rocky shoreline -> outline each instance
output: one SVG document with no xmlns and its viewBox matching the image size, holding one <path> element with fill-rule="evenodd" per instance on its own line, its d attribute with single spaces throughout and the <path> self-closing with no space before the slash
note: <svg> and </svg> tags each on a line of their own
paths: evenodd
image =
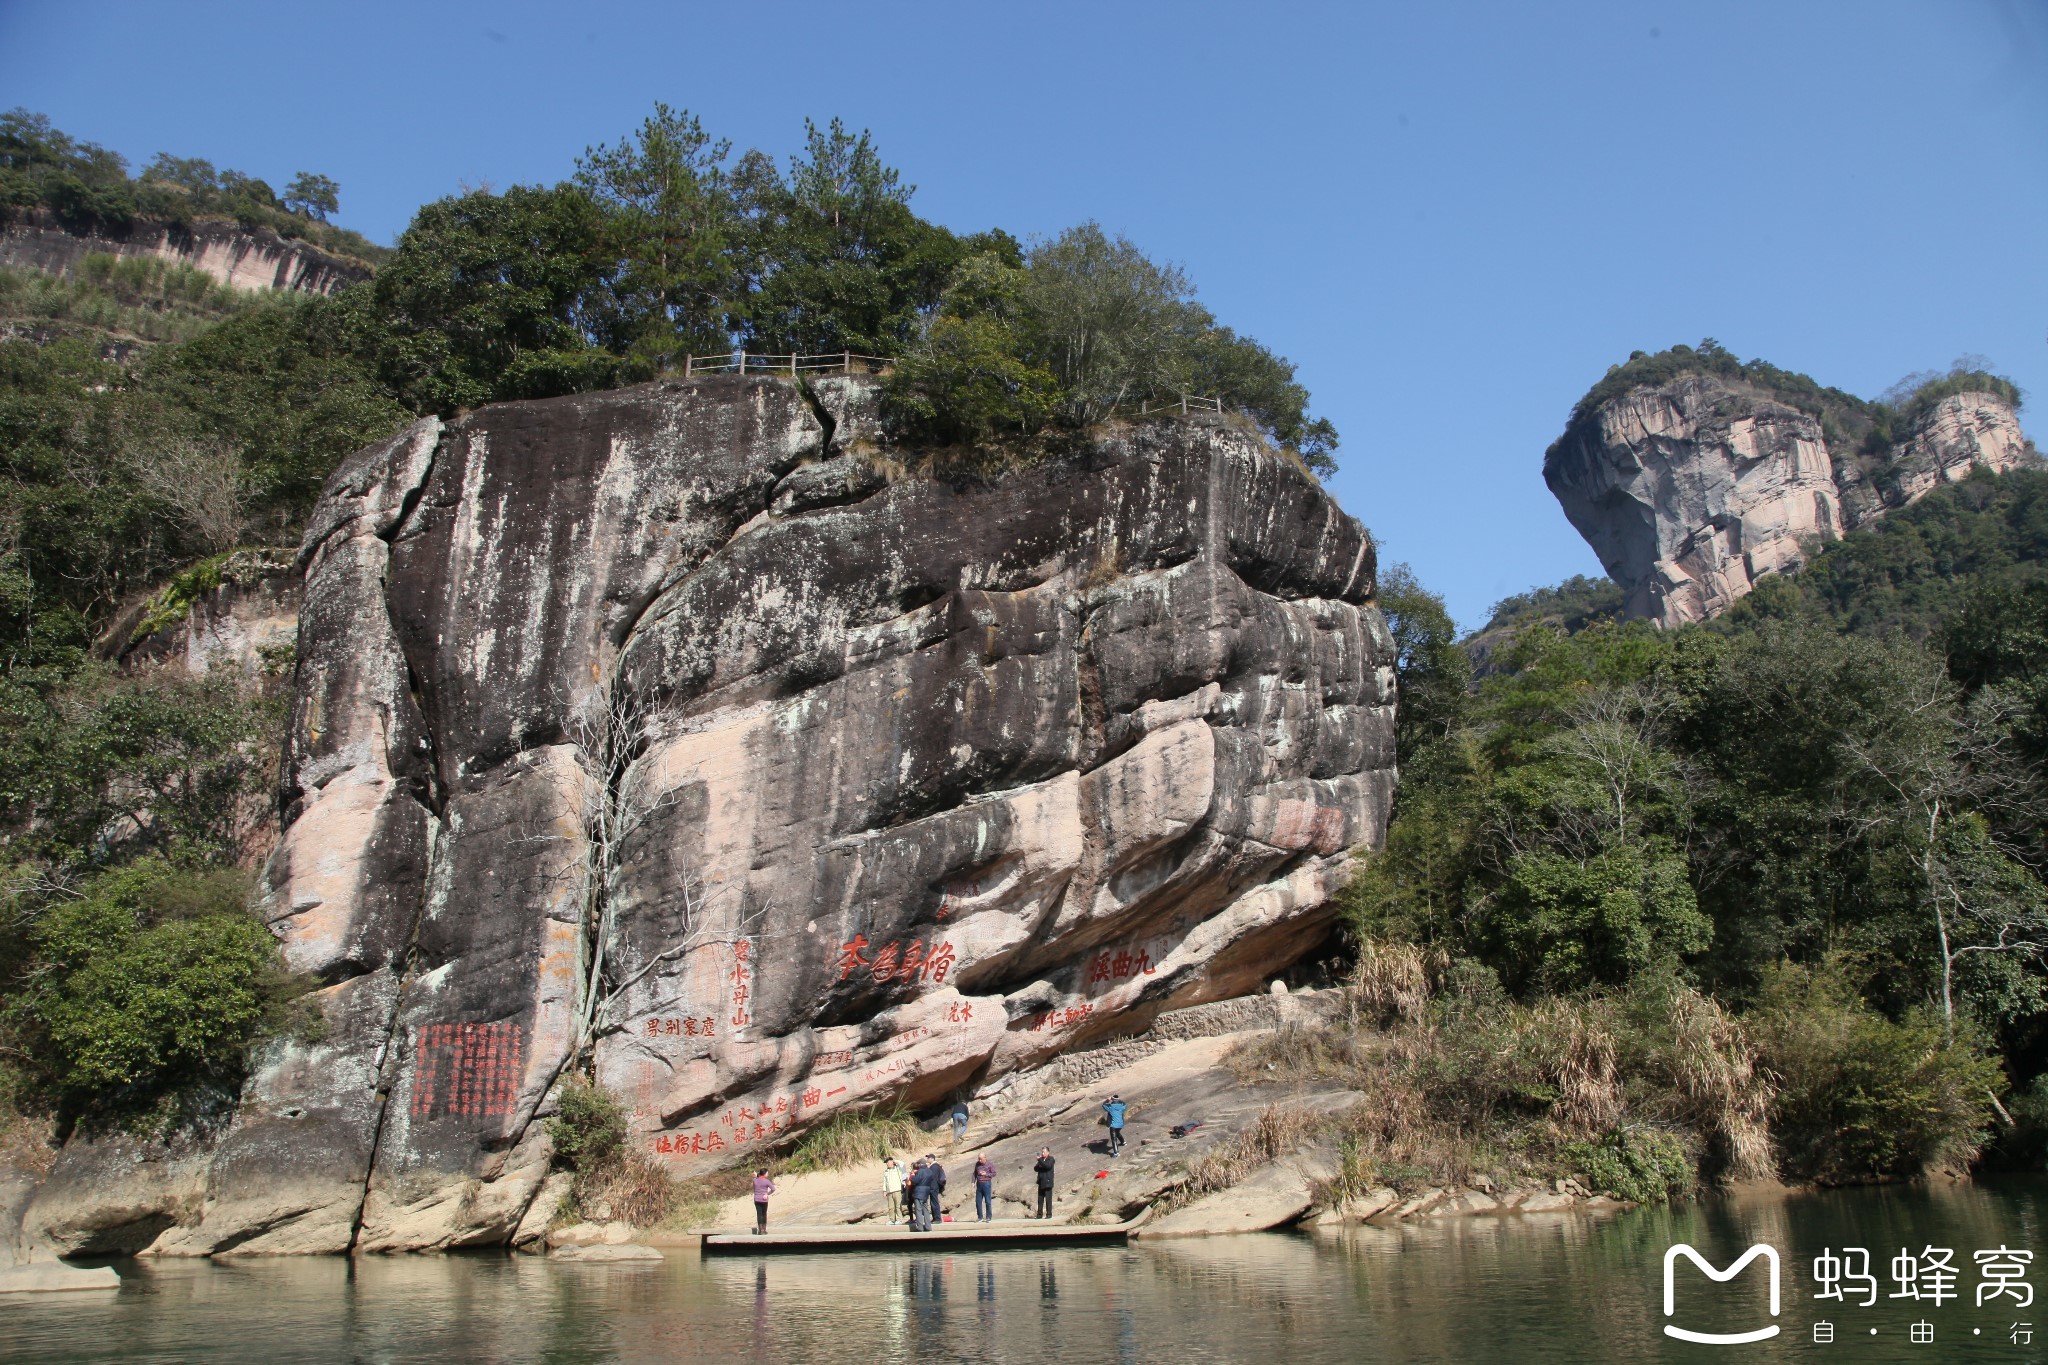
<svg viewBox="0 0 2048 1365">
<path fill-rule="evenodd" d="M 966 1141 L 956 1149 L 944 1124 L 923 1139 L 954 1175 L 946 1207 L 962 1211 L 972 1197 L 965 1167 L 980 1155 L 997 1162 L 997 1218 L 1021 1220 L 1030 1214 L 1030 1160 L 1040 1146 L 1052 1147 L 1059 1165 L 1053 1217 L 1074 1224 L 1143 1220 L 1133 1237 L 1157 1239 L 1473 1217 L 1615 1212 L 1631 1207 L 1567 1177 L 1544 1183 L 1499 1182 L 1480 1174 L 1466 1184 L 1402 1189 L 1376 1184 L 1348 1193 L 1334 1193 L 1340 1158 L 1327 1134 L 1243 1171 L 1228 1187 L 1189 1196 L 1190 1172 L 1255 1129 L 1274 1105 L 1317 1119 L 1333 1119 L 1359 1098 L 1357 1091 L 1287 1082 L 1247 1084 L 1226 1061 L 1232 1051 L 1279 1028 L 1344 1026 L 1353 1000 L 1344 988 L 1275 992 L 1210 1003 L 1164 1014 L 1142 1033 L 1067 1054 L 1034 1071 L 1012 1075 L 976 1099 Z M 651 1229 L 611 1220 L 564 1223 L 559 1218 L 570 1177 L 549 1177 L 507 1241 L 513 1250 L 584 1263 L 657 1258 L 663 1249 L 696 1248 L 705 1233 L 751 1226 L 751 1198 L 730 1197 L 692 1218 Z M 879 1226 L 884 1217 L 876 1169 L 866 1167 L 777 1176 L 776 1222 L 786 1226 Z M 35 1188 L 28 1175 L 16 1174 L 0 1188 L 0 1248 L 22 1262 L 0 1292 L 113 1287 L 106 1274 L 82 1272 L 21 1240 L 21 1217 Z M 1128 1147 L 1115 1159 L 1105 1152 L 1098 1105 L 1114 1092 L 1132 1104 Z"/>
<path fill-rule="evenodd" d="M 1330 1193 L 1339 1155 L 1327 1138 L 1253 1167 L 1227 1188 L 1187 1197 L 1190 1170 L 1255 1127 L 1276 1103 L 1313 1116 L 1333 1117 L 1358 1098 L 1346 1088 L 1245 1084 L 1223 1060 L 1234 1048 L 1279 1027 L 1339 1024 L 1350 1009 L 1349 991 L 1329 989 L 1241 997 L 1165 1014 L 1143 1033 L 1059 1058 L 1038 1071 L 1015 1077 L 979 1102 L 965 1142 L 955 1149 L 948 1131 L 933 1131 L 925 1140 L 954 1176 L 946 1207 L 966 1209 L 971 1197 L 965 1167 L 984 1155 L 997 1163 L 997 1220 L 1029 1216 L 1030 1160 L 1040 1146 L 1051 1147 L 1059 1164 L 1053 1218 L 1069 1222 L 1144 1221 L 1134 1238 L 1189 1237 L 1452 1217 L 1619 1211 L 1632 1206 L 1564 1177 L 1545 1184 L 1500 1184 L 1480 1175 L 1470 1185 L 1403 1190 L 1377 1185 L 1334 1200 Z M 522 1226 L 516 1249 L 591 1260 L 593 1247 L 694 1247 L 704 1233 L 752 1226 L 751 1199 L 741 1195 L 721 1201 L 708 1219 L 692 1225 L 648 1230 L 617 1222 Z M 880 1225 L 884 1216 L 876 1169 L 862 1168 L 778 1176 L 773 1218 L 784 1226 Z M 1104 1152 L 1097 1106 L 1113 1092 L 1132 1103 L 1128 1147 L 1115 1159 Z M 1198 1125 L 1178 1138 L 1171 1129 Z"/>
</svg>

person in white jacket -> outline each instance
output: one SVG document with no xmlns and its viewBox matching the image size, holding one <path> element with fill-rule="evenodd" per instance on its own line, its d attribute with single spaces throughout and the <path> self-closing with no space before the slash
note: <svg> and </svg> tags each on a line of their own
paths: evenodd
<svg viewBox="0 0 2048 1365">
<path fill-rule="evenodd" d="M 882 1186 L 888 1205 L 888 1215 L 891 1222 L 902 1221 L 905 1216 L 903 1192 L 906 1179 L 906 1170 L 896 1158 L 889 1157 L 882 1170 Z"/>
</svg>

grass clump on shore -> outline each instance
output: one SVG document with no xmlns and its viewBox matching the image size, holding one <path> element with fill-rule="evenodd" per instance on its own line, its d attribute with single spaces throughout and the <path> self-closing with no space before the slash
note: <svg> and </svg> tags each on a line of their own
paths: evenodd
<svg viewBox="0 0 2048 1365">
<path fill-rule="evenodd" d="M 1235 1186 L 1259 1168 L 1307 1146 L 1323 1133 L 1327 1123 L 1319 1115 L 1297 1107 L 1274 1104 L 1266 1106 L 1255 1123 L 1230 1140 L 1196 1158 L 1188 1167 L 1188 1179 L 1175 1193 L 1174 1205 Z"/>
<path fill-rule="evenodd" d="M 802 1136 L 791 1150 L 783 1168 L 793 1174 L 850 1168 L 907 1151 L 918 1145 L 921 1133 L 913 1113 L 899 1105 L 850 1111 L 834 1116 Z"/>
<path fill-rule="evenodd" d="M 1570 1143 L 1561 1154 L 1595 1191 L 1635 1203 L 1655 1203 L 1690 1192 L 1697 1180 L 1697 1170 L 1683 1140 L 1673 1132 L 1651 1128 L 1616 1129 L 1595 1142 Z"/>
<path fill-rule="evenodd" d="M 1925 1170 L 1961 1174 L 1976 1160 L 1991 1126 L 1994 1093 L 2006 1083 L 2001 1068 L 1970 1032 L 1949 1040 L 1938 1016 L 1918 1010 L 1895 1022 L 1863 1006 L 1836 972 L 1786 965 L 1768 978 L 1755 1015 L 1762 1045 L 1778 1081 L 1770 1118 L 1788 1172 L 1825 1185 L 1917 1176 Z"/>
</svg>

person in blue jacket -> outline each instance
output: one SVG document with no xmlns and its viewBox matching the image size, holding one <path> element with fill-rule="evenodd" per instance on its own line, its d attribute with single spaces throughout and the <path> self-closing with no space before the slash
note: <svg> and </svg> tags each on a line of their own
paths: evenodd
<svg viewBox="0 0 2048 1365">
<path fill-rule="evenodd" d="M 1107 1117 L 1109 1132 L 1109 1152 L 1113 1156 L 1119 1153 L 1123 1145 L 1123 1134 L 1127 1105 L 1118 1094 L 1113 1093 L 1112 1097 L 1101 1106 Z"/>
</svg>

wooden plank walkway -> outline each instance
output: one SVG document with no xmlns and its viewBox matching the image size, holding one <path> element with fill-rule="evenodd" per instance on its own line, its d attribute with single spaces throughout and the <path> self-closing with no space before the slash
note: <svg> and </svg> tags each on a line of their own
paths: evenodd
<svg viewBox="0 0 2048 1365">
<path fill-rule="evenodd" d="M 766 1234 L 755 1236 L 751 1231 L 707 1233 L 701 1241 L 704 1254 L 740 1255 L 801 1252 L 890 1251 L 1031 1246 L 1050 1244 L 1127 1244 L 1132 1229 L 1143 1221 L 1143 1217 L 1116 1224 L 1071 1224 L 1028 1219 L 1001 1219 L 988 1223 L 943 1223 L 922 1234 L 895 1223 L 809 1227 L 771 1227 Z"/>
</svg>

